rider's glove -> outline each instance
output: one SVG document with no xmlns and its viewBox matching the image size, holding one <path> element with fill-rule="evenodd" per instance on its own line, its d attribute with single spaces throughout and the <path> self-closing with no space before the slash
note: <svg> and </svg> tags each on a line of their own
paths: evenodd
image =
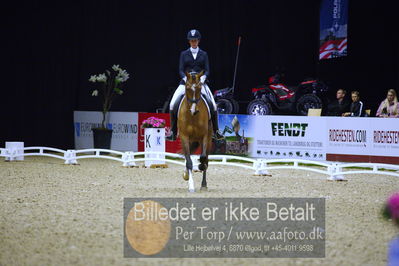
<svg viewBox="0 0 399 266">
<path fill-rule="evenodd" d="M 182 78 L 182 79 L 186 84 L 187 79 L 186 75 L 185 77 Z"/>
<path fill-rule="evenodd" d="M 205 83 L 206 77 L 207 79 L 206 75 L 204 75 L 200 77 L 200 81 L 201 83 Z"/>
</svg>

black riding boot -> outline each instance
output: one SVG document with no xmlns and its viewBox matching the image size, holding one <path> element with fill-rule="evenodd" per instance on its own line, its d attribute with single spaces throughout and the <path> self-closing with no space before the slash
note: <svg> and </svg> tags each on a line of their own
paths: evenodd
<svg viewBox="0 0 399 266">
<path fill-rule="evenodd" d="M 175 141 L 177 137 L 177 121 L 176 112 L 173 110 L 171 110 L 170 113 L 171 131 L 171 135 L 166 138 L 166 140 L 171 141 Z"/>
</svg>

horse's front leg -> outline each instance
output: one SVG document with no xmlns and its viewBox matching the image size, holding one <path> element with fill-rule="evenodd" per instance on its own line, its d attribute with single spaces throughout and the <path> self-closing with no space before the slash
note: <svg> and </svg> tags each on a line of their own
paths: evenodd
<svg viewBox="0 0 399 266">
<path fill-rule="evenodd" d="M 201 186 L 201 190 L 207 190 L 206 172 L 208 167 L 208 160 L 207 143 L 208 142 L 204 141 L 202 143 L 202 151 L 200 157 L 200 161 L 199 170 L 203 171 L 203 176 Z"/>
<path fill-rule="evenodd" d="M 188 139 L 184 138 L 181 139 L 182 143 L 182 146 L 186 162 L 186 170 L 183 174 L 183 176 L 184 180 L 188 180 L 189 190 L 189 192 L 195 192 L 195 188 L 194 183 L 192 171 L 193 167 L 193 163 L 190 156 L 190 145 Z"/>
</svg>

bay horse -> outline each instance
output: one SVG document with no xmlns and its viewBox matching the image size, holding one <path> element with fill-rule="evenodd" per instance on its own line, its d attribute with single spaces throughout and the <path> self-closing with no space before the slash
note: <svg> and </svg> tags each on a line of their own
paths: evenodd
<svg viewBox="0 0 399 266">
<path fill-rule="evenodd" d="M 211 150 L 213 130 L 206 102 L 201 96 L 201 89 L 203 85 L 200 81 L 200 77 L 205 73 L 203 71 L 199 73 L 186 73 L 185 95 L 182 101 L 178 114 L 178 119 L 177 123 L 179 135 L 181 141 L 182 147 L 186 162 L 186 169 L 183 175 L 184 180 L 188 180 L 190 193 L 195 191 L 192 172 L 193 168 L 193 164 L 190 155 L 194 153 L 198 147 L 201 147 L 199 170 L 203 172 L 203 177 L 201 186 L 201 190 L 207 190 L 206 171 L 208 167 L 208 156 Z"/>
</svg>

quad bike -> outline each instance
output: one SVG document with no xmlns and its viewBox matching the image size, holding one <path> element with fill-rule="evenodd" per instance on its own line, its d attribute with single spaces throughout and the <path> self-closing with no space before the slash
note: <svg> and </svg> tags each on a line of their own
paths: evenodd
<svg viewBox="0 0 399 266">
<path fill-rule="evenodd" d="M 308 113 L 308 109 L 318 109 L 326 106 L 328 87 L 321 81 L 315 79 L 309 78 L 302 82 L 297 87 L 289 87 L 282 83 L 280 74 L 277 74 L 269 78 L 269 84 L 260 86 L 251 89 L 255 99 L 248 104 L 247 111 L 248 114 L 259 115 L 270 115 L 275 113 L 288 114 L 297 114 L 306 116 Z"/>
</svg>

